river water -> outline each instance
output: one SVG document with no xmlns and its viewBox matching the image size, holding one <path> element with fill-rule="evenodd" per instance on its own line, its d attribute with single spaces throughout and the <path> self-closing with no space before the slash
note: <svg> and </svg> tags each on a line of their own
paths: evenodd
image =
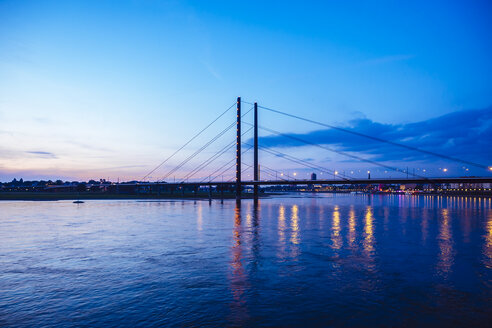
<svg viewBox="0 0 492 328">
<path fill-rule="evenodd" d="M 191 200 L 157 201 L 121 201 L 95 200 L 76 205 L 69 201 L 40 202 L 0 201 L 0 326 L 12 327 L 73 326 L 93 327 L 206 326 L 464 326 L 485 326 L 492 321 L 492 199 L 467 197 L 409 196 L 384 196 L 333 194 L 296 195 L 292 194 L 261 200 L 256 206 L 252 200 L 243 200 L 239 207 L 234 200 L 215 201 Z"/>
</svg>

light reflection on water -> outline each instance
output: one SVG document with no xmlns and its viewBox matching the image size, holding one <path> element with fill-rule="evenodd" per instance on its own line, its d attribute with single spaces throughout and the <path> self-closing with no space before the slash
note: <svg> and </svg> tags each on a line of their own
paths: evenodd
<svg viewBox="0 0 492 328">
<path fill-rule="evenodd" d="M 349 215 L 349 239 L 350 247 L 353 247 L 354 245 L 356 230 L 356 222 L 354 206 L 352 205 L 350 206 Z"/>
<path fill-rule="evenodd" d="M 332 248 L 336 250 L 341 248 L 342 246 L 342 242 L 340 232 L 340 216 L 339 207 L 335 206 L 333 211 L 332 222 Z"/>
<path fill-rule="evenodd" d="M 290 241 L 294 244 L 298 244 L 300 243 L 299 236 L 299 226 L 298 205 L 293 205 L 291 209 L 291 236 Z"/>
<path fill-rule="evenodd" d="M 202 206 L 202 202 L 200 202 L 197 207 L 197 227 L 198 231 L 202 231 L 203 220 L 203 216 L 202 212 L 203 210 Z"/>
<path fill-rule="evenodd" d="M 449 213 L 448 209 L 442 209 L 441 216 L 438 220 L 439 220 L 439 234 L 438 238 L 439 246 L 439 261 L 437 267 L 438 271 L 442 276 L 447 277 L 447 274 L 451 271 L 451 267 L 453 262 L 453 240 L 452 233 L 450 225 Z"/>
<path fill-rule="evenodd" d="M 488 269 L 492 269 L 492 211 L 488 213 L 488 218 L 486 226 L 485 240 L 484 247 L 484 254 L 485 256 L 484 261 L 485 265 Z"/>
<path fill-rule="evenodd" d="M 248 317 L 246 305 L 245 292 L 247 285 L 247 276 L 244 269 L 243 260 L 242 240 L 243 236 L 241 206 L 236 206 L 235 209 L 233 237 L 233 244 L 231 249 L 232 257 L 231 265 L 232 269 L 230 280 L 233 297 L 233 301 L 231 304 L 231 310 L 230 321 L 236 323 L 245 321 Z"/>
<path fill-rule="evenodd" d="M 374 250 L 373 244 L 374 242 L 373 223 L 373 219 L 372 208 L 368 205 L 365 212 L 364 221 L 364 231 L 365 235 L 364 242 L 364 248 L 368 256 L 372 256 L 371 255 Z"/>
<path fill-rule="evenodd" d="M 261 199 L 257 204 L 251 200 L 218 202 L 186 201 L 143 202 L 133 201 L 89 201 L 79 206 L 66 202 L 0 202 L 0 326 L 152 326 L 250 326 L 257 325 L 280 326 L 331 325 L 365 326 L 369 323 L 391 326 L 464 325 L 482 325 L 491 319 L 489 311 L 492 305 L 492 213 L 490 200 L 471 197 L 332 195 L 295 196 Z"/>
<path fill-rule="evenodd" d="M 282 258 L 285 256 L 285 249 L 286 245 L 285 240 L 286 239 L 285 234 L 286 227 L 285 208 L 283 205 L 280 205 L 278 209 L 278 232 L 279 240 L 278 238 L 279 247 L 278 249 L 279 253 L 279 257 Z"/>
</svg>

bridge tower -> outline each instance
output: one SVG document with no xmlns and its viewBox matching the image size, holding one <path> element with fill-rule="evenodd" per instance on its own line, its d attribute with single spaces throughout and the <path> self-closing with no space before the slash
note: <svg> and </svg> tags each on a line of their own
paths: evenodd
<svg viewBox="0 0 492 328">
<path fill-rule="evenodd" d="M 254 181 L 259 181 L 259 175 L 258 156 L 258 107 L 256 101 L 254 104 Z M 254 184 L 254 198 L 256 199 L 258 196 L 258 185 Z"/>
<path fill-rule="evenodd" d="M 240 199 L 241 197 L 241 191 L 242 187 L 241 182 L 241 97 L 237 97 L 237 121 L 236 125 L 237 129 L 236 144 L 236 199 Z"/>
</svg>

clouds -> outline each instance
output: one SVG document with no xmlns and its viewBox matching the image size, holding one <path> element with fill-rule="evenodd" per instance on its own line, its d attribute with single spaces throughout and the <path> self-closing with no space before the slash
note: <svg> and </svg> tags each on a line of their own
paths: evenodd
<svg viewBox="0 0 492 328">
<path fill-rule="evenodd" d="M 387 124 L 376 122 L 366 118 L 355 119 L 348 122 L 343 128 L 387 140 L 458 158 L 465 160 L 478 162 L 487 165 L 492 162 L 492 107 L 483 109 L 458 111 L 424 121 L 404 124 Z M 338 150 L 369 155 L 371 159 L 379 161 L 399 161 L 406 160 L 430 162 L 436 159 L 432 156 L 409 150 L 333 129 L 325 129 L 312 131 L 304 134 L 290 134 L 288 135 L 314 143 L 335 146 Z M 268 136 L 260 139 L 261 145 L 272 147 L 299 147 L 305 144 L 284 136 Z"/>
<path fill-rule="evenodd" d="M 37 157 L 44 158 L 56 158 L 56 155 L 50 152 L 42 151 L 26 151 L 27 154 L 33 155 Z"/>
</svg>

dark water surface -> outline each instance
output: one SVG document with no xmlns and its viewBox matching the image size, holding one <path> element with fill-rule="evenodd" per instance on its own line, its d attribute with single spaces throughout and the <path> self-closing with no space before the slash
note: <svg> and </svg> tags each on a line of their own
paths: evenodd
<svg viewBox="0 0 492 328">
<path fill-rule="evenodd" d="M 441 326 L 485 326 L 492 322 L 492 200 L 466 197 L 341 195 L 289 196 L 262 200 L 257 208 L 251 200 L 244 200 L 239 208 L 234 201 L 154 201 L 91 201 L 78 205 L 69 201 L 47 202 L 0 201 L 0 326 L 19 327 L 60 326 L 146 327 L 153 326 Z"/>
</svg>

